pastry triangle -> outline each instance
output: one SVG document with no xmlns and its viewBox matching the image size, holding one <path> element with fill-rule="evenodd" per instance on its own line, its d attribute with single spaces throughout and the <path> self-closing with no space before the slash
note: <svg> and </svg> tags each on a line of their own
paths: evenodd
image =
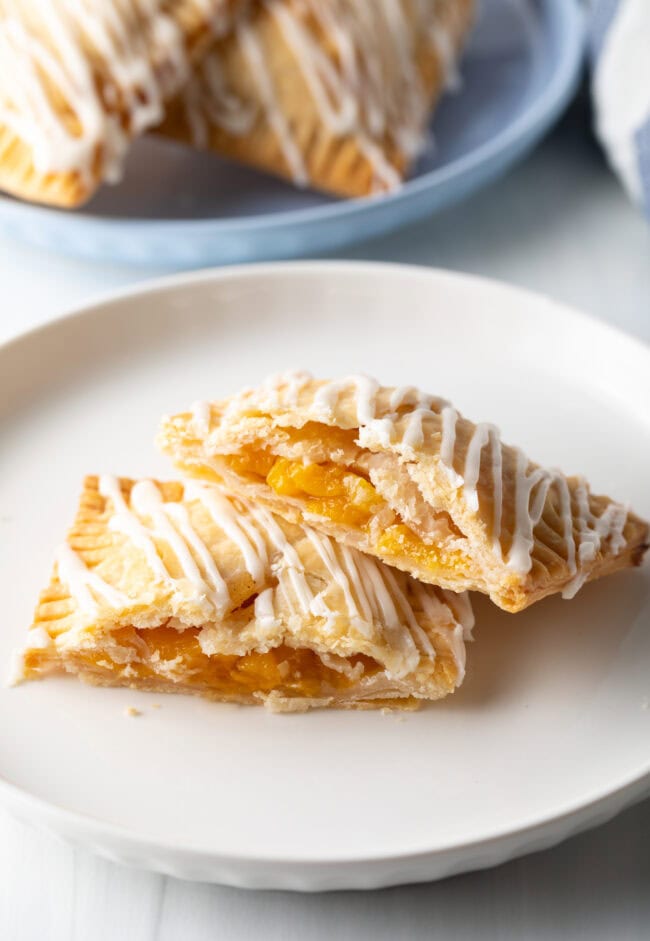
<svg viewBox="0 0 650 941">
<path fill-rule="evenodd" d="M 325 382 L 300 372 L 274 377 L 263 385 L 220 402 L 197 404 L 194 409 L 163 420 L 158 443 L 184 473 L 223 483 L 232 491 L 259 502 L 291 522 L 308 524 L 348 546 L 359 549 L 423 581 L 456 591 L 470 589 L 487 593 L 499 607 L 515 612 L 556 591 L 571 598 L 584 582 L 640 562 L 648 543 L 648 525 L 625 507 L 606 496 L 592 495 L 586 480 L 533 464 L 520 449 L 504 444 L 495 426 L 468 421 L 450 403 L 408 387 L 391 389 L 363 376 Z"/>
<path fill-rule="evenodd" d="M 360 196 L 396 187 L 425 145 L 425 130 L 434 105 L 453 76 L 460 49 L 472 20 L 474 0 L 266 0 L 256 4 L 229 35 L 216 43 L 196 69 L 192 80 L 168 109 L 161 133 L 288 178 L 299 185 L 310 185 L 342 196 Z"/>
<path fill-rule="evenodd" d="M 50 584 L 42 595 L 19 667 L 19 681 L 67 671 L 95 684 L 198 694 L 217 700 L 264 704 L 275 710 L 294 711 L 319 706 L 369 707 L 388 703 L 410 707 L 425 699 L 436 699 L 451 693 L 462 680 L 465 660 L 464 641 L 473 625 L 469 598 L 424 585 L 358 552 L 338 545 L 315 530 L 283 520 L 243 499 L 230 497 L 213 485 L 88 477 L 74 526 L 59 550 Z"/>
<path fill-rule="evenodd" d="M 190 75 L 190 61 L 217 35 L 225 30 L 239 0 L 34 0 L 0 0 L 0 189 L 26 199 L 67 207 L 76 206 L 88 199 L 102 181 L 118 179 L 125 152 L 132 138 L 161 122 L 166 101 L 177 93 Z"/>
</svg>

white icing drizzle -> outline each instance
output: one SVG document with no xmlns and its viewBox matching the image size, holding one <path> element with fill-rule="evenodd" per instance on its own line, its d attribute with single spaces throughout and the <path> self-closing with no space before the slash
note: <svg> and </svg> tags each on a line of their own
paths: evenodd
<svg viewBox="0 0 650 941">
<path fill-rule="evenodd" d="M 204 400 L 200 400 L 193 403 L 191 407 L 192 419 L 192 425 L 198 437 L 204 437 L 209 433 L 211 420 L 211 410 L 209 402 Z"/>
<path fill-rule="evenodd" d="M 402 178 L 385 156 L 381 146 L 366 136 L 360 133 L 357 141 L 359 148 L 370 163 L 373 169 L 373 184 L 375 189 L 395 190 L 401 186 Z"/>
<path fill-rule="evenodd" d="M 397 387 L 391 392 L 389 399 L 389 406 L 391 410 L 396 412 L 400 406 L 406 402 L 408 402 L 412 395 L 417 396 L 418 390 L 412 386 L 403 386 Z"/>
<path fill-rule="evenodd" d="M 393 418 L 386 418 L 376 419 L 366 427 L 371 430 L 373 435 L 377 440 L 381 447 L 389 450 L 393 442 L 393 437 L 395 429 Z"/>
<path fill-rule="evenodd" d="M 361 553 L 358 557 L 358 568 L 361 582 L 370 590 L 366 592 L 376 623 L 380 624 L 389 644 L 394 648 L 400 650 L 403 658 L 401 668 L 395 675 L 402 675 L 416 668 L 420 658 L 413 635 L 421 633 L 409 603 L 402 604 L 404 617 L 400 618 L 394 602 L 384 580 L 389 581 L 396 597 L 401 594 L 396 581 L 388 567 L 380 568 L 374 560 Z M 426 654 L 434 661 L 435 652 L 430 644 Z"/>
<path fill-rule="evenodd" d="M 442 61 L 445 72 L 449 74 L 455 57 L 454 27 L 442 26 L 440 12 L 432 2 L 413 4 L 405 0 L 302 0 L 292 3 L 282 0 L 261 0 L 264 7 L 292 51 L 319 117 L 333 136 L 353 135 L 372 168 L 375 186 L 390 190 L 400 185 L 400 175 L 386 157 L 384 143 L 389 137 L 408 161 L 419 155 L 424 146 L 429 97 L 422 85 L 417 64 L 417 46 L 427 41 Z M 185 96 L 187 120 L 197 146 L 207 139 L 206 119 L 235 136 L 251 132 L 257 118 L 250 102 L 237 97 L 225 83 L 216 52 L 206 58 L 193 87 Z M 307 180 L 307 174 L 293 130 L 289 127 L 265 60 L 265 50 L 252 25 L 243 20 L 234 33 L 249 65 L 261 100 L 261 113 L 273 129 L 295 182 L 302 186 Z M 327 48 L 320 38 L 322 34 L 328 38 Z"/>
<path fill-rule="evenodd" d="M 264 391 L 264 399 L 265 407 L 269 409 L 274 409 L 279 407 L 281 403 L 280 396 L 280 387 L 282 380 L 281 374 L 278 373 L 270 376 L 263 382 L 262 387 Z M 290 378 L 295 381 L 296 377 L 293 373 Z"/>
<path fill-rule="evenodd" d="M 310 541 L 326 566 L 331 576 L 342 590 L 347 608 L 348 617 L 354 626 L 362 629 L 363 617 L 351 590 L 349 574 L 346 570 L 347 566 L 339 562 L 336 555 L 336 545 L 330 539 L 325 539 L 314 531 L 311 527 L 304 527 Z M 346 561 L 349 562 L 349 556 Z"/>
<path fill-rule="evenodd" d="M 353 387 L 355 391 L 355 409 L 357 422 L 361 426 L 366 425 L 373 421 L 375 416 L 376 398 L 380 386 L 375 380 L 365 376 L 353 376 L 342 380 L 326 383 L 317 391 L 313 401 L 313 408 L 320 416 L 327 420 L 332 419 L 334 409 L 341 393 Z"/>
<path fill-rule="evenodd" d="M 242 521 L 229 502 L 216 488 L 193 481 L 188 481 L 185 485 L 185 495 L 188 500 L 196 499 L 200 501 L 213 521 L 228 537 L 237 547 L 243 558 L 247 570 L 256 584 L 260 584 L 264 582 L 267 559 L 241 525 Z"/>
<path fill-rule="evenodd" d="M 258 594 L 254 603 L 254 614 L 257 623 L 262 630 L 271 631 L 279 625 L 279 621 L 275 614 L 274 599 L 274 588 L 267 588 Z"/>
<path fill-rule="evenodd" d="M 113 513 L 108 522 L 109 529 L 120 532 L 130 539 L 144 554 L 148 564 L 155 576 L 163 582 L 174 587 L 174 583 L 165 567 L 150 533 L 137 517 L 129 508 L 122 493 L 118 479 L 108 475 L 102 475 L 99 480 L 99 493 L 112 501 Z"/>
<path fill-rule="evenodd" d="M 449 31 L 440 28 L 439 24 L 434 23 L 431 28 L 430 33 L 430 38 L 439 55 L 442 62 L 446 88 L 451 91 L 459 91 L 462 86 L 462 82 L 460 72 L 457 65 L 457 59 L 456 50 Z"/>
<path fill-rule="evenodd" d="M 346 546 L 340 545 L 339 549 L 344 561 L 346 571 L 349 577 L 355 593 L 362 615 L 363 620 L 367 623 L 371 623 L 373 618 L 372 609 L 358 568 L 355 564 L 353 555 L 351 550 Z"/>
<path fill-rule="evenodd" d="M 87 184 L 91 181 L 97 160 L 101 158 L 101 174 L 105 179 L 117 180 L 129 138 L 157 124 L 163 116 L 165 100 L 178 91 L 190 72 L 183 31 L 166 10 L 168 5 L 161 0 L 122 0 L 114 3 L 92 0 L 3 0 L 0 15 L 0 120 L 29 145 L 36 170 L 42 173 L 76 171 Z M 64 109 L 54 104 L 53 88 L 75 118 L 74 128 L 65 120 Z M 215 4 L 206 0 L 193 0 L 207 18 L 214 13 Z M 90 44 L 95 52 L 90 56 L 86 50 Z"/>
<path fill-rule="evenodd" d="M 416 619 L 411 603 L 407 599 L 396 574 L 390 567 L 386 567 L 379 573 L 387 582 L 397 601 L 402 616 L 408 625 L 414 642 L 423 654 L 431 659 L 435 659 L 435 652 L 429 638 Z M 416 596 L 427 595 L 432 599 L 433 606 L 434 593 L 422 588 L 418 583 L 414 583 L 418 586 L 416 590 Z"/>
<path fill-rule="evenodd" d="M 247 508 L 251 515 L 265 532 L 275 548 L 280 554 L 282 571 L 287 573 L 295 596 L 303 613 L 328 616 L 331 612 L 320 610 L 313 611 L 315 599 L 307 581 L 305 571 L 299 556 L 295 549 L 287 539 L 281 528 L 267 511 L 248 503 Z M 276 565 L 271 567 L 277 569 Z"/>
<path fill-rule="evenodd" d="M 67 544 L 63 544 L 58 549 L 55 556 L 59 581 L 67 586 L 70 594 L 75 598 L 80 608 L 88 614 L 92 615 L 97 612 L 98 606 L 95 595 L 99 596 L 106 604 L 112 607 L 122 607 L 132 604 L 127 596 L 110 585 L 94 572 L 88 568 L 81 557 Z"/>
<path fill-rule="evenodd" d="M 238 38 L 250 67 L 264 105 L 266 117 L 277 137 L 295 185 L 303 186 L 308 183 L 308 174 L 299 148 L 292 134 L 285 116 L 275 94 L 271 77 L 268 71 L 261 46 L 251 26 L 247 23 L 242 23 L 238 29 Z"/>
<path fill-rule="evenodd" d="M 342 135 L 354 127 L 358 119 L 359 101 L 348 92 L 344 84 L 344 78 L 321 45 L 289 7 L 280 3 L 266 3 L 267 8 L 276 21 L 299 62 L 310 92 L 326 126 L 335 134 Z M 350 37 L 341 37 L 338 25 L 330 12 L 320 19 L 326 19 L 328 27 L 333 29 L 336 43 L 345 49 L 344 65 L 347 71 L 353 62 L 353 51 L 350 45 Z"/>
<path fill-rule="evenodd" d="M 227 584 L 217 566 L 210 551 L 192 526 L 187 509 L 181 503 L 165 503 L 161 501 L 161 510 L 174 521 L 180 535 L 200 560 L 207 577 L 207 584 L 200 575 L 195 565 L 190 568 L 190 576 L 199 591 L 204 591 L 206 595 L 212 604 L 217 616 L 223 616 L 227 611 L 230 605 L 230 595 Z"/>
<path fill-rule="evenodd" d="M 412 406 L 416 410 L 422 410 L 429 411 L 433 410 L 437 412 L 450 404 L 447 401 L 441 398 L 425 393 L 413 386 L 402 386 L 394 389 L 389 396 L 389 406 L 391 410 L 396 412 L 401 406 L 406 405 Z"/>
<path fill-rule="evenodd" d="M 534 519 L 531 510 L 531 495 L 536 486 L 541 483 L 546 473 L 540 468 L 534 469 L 529 476 L 528 471 L 529 460 L 523 452 L 517 450 L 516 459 L 515 496 L 515 524 L 511 546 L 506 561 L 507 566 L 515 571 L 522 573 L 529 571 L 532 565 L 532 559 L 531 555 L 534 544 L 533 530 L 540 517 Z"/>
<path fill-rule="evenodd" d="M 287 375 L 287 380 L 286 387 L 284 391 L 284 401 L 292 408 L 297 406 L 301 390 L 307 385 L 311 378 L 310 373 L 303 371 L 296 371 Z"/>
<path fill-rule="evenodd" d="M 599 517 L 594 516 L 590 510 L 588 490 L 585 480 L 581 480 L 575 490 L 575 501 L 577 512 L 575 523 L 578 535 L 574 547 L 571 566 L 574 576 L 567 584 L 562 593 L 562 598 L 571 599 L 583 585 L 588 573 L 581 569 L 585 564 L 594 560 L 601 549 L 603 541 L 609 540 L 610 549 L 616 555 L 627 544 L 623 534 L 628 514 L 628 507 L 622 504 L 610 503 Z"/>
<path fill-rule="evenodd" d="M 252 103 L 248 103 L 232 93 L 227 84 L 219 57 L 207 55 L 199 67 L 200 80 L 190 80 L 185 87 L 183 95 L 186 114 L 195 147 L 205 147 L 208 143 L 208 120 L 235 136 L 242 136 L 250 133 L 255 123 L 256 109 Z"/>
<path fill-rule="evenodd" d="M 424 437 L 422 424 L 425 416 L 430 415 L 430 411 L 423 408 L 416 408 L 410 413 L 403 436 L 402 442 L 405 447 L 412 449 L 420 448 L 424 442 Z"/>
<path fill-rule="evenodd" d="M 456 618 L 463 628 L 463 639 L 470 642 L 473 638 L 473 629 L 475 625 L 475 618 L 471 603 L 469 594 L 467 592 L 461 593 L 457 593 L 446 590 L 442 590 L 442 595 L 453 612 Z"/>
<path fill-rule="evenodd" d="M 441 411 L 442 433 L 440 448 L 440 459 L 444 465 L 453 471 L 453 459 L 455 446 L 456 430 L 456 424 L 458 417 L 456 410 L 452 406 L 447 406 Z"/>
<path fill-rule="evenodd" d="M 351 376 L 321 383 L 306 408 L 311 419 L 335 424 L 342 396 L 352 405 L 354 420 L 359 429 L 358 444 L 372 449 L 398 447 L 407 458 L 425 445 L 424 423 L 429 417 L 438 416 L 440 431 L 438 459 L 452 486 L 462 490 L 467 510 L 473 514 L 480 513 L 479 483 L 484 450 L 488 448 L 492 486 L 492 547 L 495 554 L 503 558 L 502 538 L 504 487 L 504 449 L 497 427 L 486 423 L 474 425 L 466 449 L 462 474 L 455 469 L 460 415 L 446 400 L 423 393 L 413 386 L 394 388 L 387 397 L 389 412 L 377 418 L 380 387 L 375 380 L 365 376 Z M 525 576 L 533 565 L 534 531 L 540 521 L 552 490 L 557 494 L 569 574 L 576 577 L 564 591 L 573 591 L 584 566 L 593 560 L 604 542 L 615 556 L 626 544 L 623 533 L 628 512 L 625 506 L 611 502 L 599 518 L 591 514 L 588 489 L 583 482 L 577 489 L 573 506 L 567 478 L 559 472 L 534 466 L 520 449 L 510 448 L 515 462 L 514 484 L 515 514 L 512 538 L 505 560 L 509 569 Z M 275 375 L 263 387 L 262 397 L 266 407 L 292 408 L 296 406 L 295 386 L 302 388 L 311 377 L 301 372 Z M 232 410 L 236 413 L 242 403 L 235 403 Z M 410 412 L 398 411 L 409 406 Z"/>
<path fill-rule="evenodd" d="M 419 582 L 416 589 L 417 600 L 421 609 L 434 625 L 447 620 L 447 628 L 443 633 L 457 668 L 456 687 L 461 684 L 465 676 L 466 660 L 466 653 L 465 642 L 472 639 L 471 630 L 474 620 L 470 602 L 466 594 L 456 595 L 446 591 L 442 593 L 449 605 L 453 605 L 460 613 L 460 618 L 450 623 L 449 618 L 449 611 L 438 597 L 422 590 L 422 586 Z"/>
<path fill-rule="evenodd" d="M 623 534 L 629 510 L 628 506 L 620 504 L 613 503 L 608 505 L 601 516 L 595 519 L 595 526 L 601 541 L 609 539 L 611 548 L 614 554 L 618 554 L 626 545 L 626 540 Z"/>
<path fill-rule="evenodd" d="M 358 568 L 365 584 L 370 590 L 367 595 L 375 619 L 382 623 L 389 635 L 393 634 L 399 627 L 399 620 L 394 603 L 382 579 L 376 563 L 367 556 L 361 555 L 358 560 Z M 403 642 L 402 637 L 392 636 L 392 642 Z"/>
<path fill-rule="evenodd" d="M 154 539 L 163 539 L 175 555 L 183 574 L 192 587 L 195 597 L 207 600 L 216 614 L 221 617 L 229 608 L 230 599 L 227 586 L 209 551 L 192 526 L 186 509 L 181 504 L 173 502 L 165 503 L 158 487 L 151 480 L 138 481 L 131 490 L 131 510 L 127 505 L 116 478 L 105 476 L 100 479 L 100 493 L 112 501 L 113 513 L 108 522 L 109 529 L 123 533 L 143 552 L 154 575 L 168 587 L 176 597 L 185 597 L 187 587 L 182 585 L 182 581 L 171 576 L 162 559 Z M 205 578 L 201 573 L 190 549 L 195 552 L 205 570 Z M 142 517 L 150 518 L 152 526 L 148 526 L 143 522 Z"/>
<path fill-rule="evenodd" d="M 147 479 L 135 484 L 132 489 L 130 498 L 132 507 L 139 517 L 150 517 L 154 525 L 151 529 L 153 534 L 166 541 L 176 556 L 184 575 L 197 589 L 205 589 L 205 583 L 184 538 L 172 525 L 165 510 L 161 493 L 155 484 Z"/>
<path fill-rule="evenodd" d="M 500 552 L 500 542 L 503 505 L 503 462 L 501 444 L 498 430 L 494 426 L 490 426 L 491 460 L 493 491 L 493 504 L 494 510 L 492 536 L 493 551 Z"/>
<path fill-rule="evenodd" d="M 464 481 L 463 485 L 464 497 L 469 508 L 475 512 L 479 511 L 479 503 L 477 487 L 479 481 L 482 449 L 489 441 L 491 429 L 488 424 L 477 424 L 467 449 L 463 477 Z"/>
</svg>

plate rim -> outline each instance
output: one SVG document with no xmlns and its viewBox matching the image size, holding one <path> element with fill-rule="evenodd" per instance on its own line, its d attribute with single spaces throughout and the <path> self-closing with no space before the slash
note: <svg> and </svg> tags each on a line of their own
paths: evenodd
<svg viewBox="0 0 650 941">
<path fill-rule="evenodd" d="M 612 816 L 650 791 L 650 756 L 645 764 L 601 790 L 594 788 L 589 794 L 540 816 L 488 831 L 474 839 L 444 843 L 431 849 L 417 847 L 387 854 L 379 850 L 358 855 L 336 852 L 317 856 L 285 856 L 216 851 L 190 844 L 154 839 L 135 830 L 56 804 L 7 780 L 0 769 L 0 802 L 19 817 L 32 819 L 63 836 L 83 835 L 96 851 L 117 858 L 107 847 L 118 843 L 120 860 L 127 853 L 127 861 L 176 874 L 177 870 L 168 860 L 183 857 L 205 866 L 203 879 L 253 887 L 259 884 L 246 875 L 247 868 L 274 867 L 278 870 L 277 886 L 272 877 L 267 887 L 298 888 L 369 887 L 397 884 L 400 878 L 382 876 L 382 865 L 424 866 L 437 864 L 447 856 L 502 852 L 505 860 L 535 847 L 536 839 L 545 846 L 544 836 L 555 830 L 552 842 L 557 842 L 575 832 L 596 823 L 611 811 Z M 365 261 L 325 260 L 226 266 L 192 272 L 182 272 L 109 291 L 30 329 L 23 330 L 0 343 L 0 362 L 13 348 L 89 315 L 109 316 L 113 304 L 207 283 L 272 276 L 286 281 L 296 276 L 321 277 L 339 272 L 364 279 L 377 275 L 469 284 L 475 289 L 504 291 L 521 300 L 532 299 L 549 305 L 573 320 L 623 344 L 632 355 L 641 356 L 650 364 L 650 346 L 619 328 L 539 292 L 483 276 L 419 265 Z M 363 880 L 343 877 L 333 885 L 316 871 L 334 871 L 337 866 L 365 868 Z M 311 872 L 306 885 L 290 874 L 287 882 L 279 874 L 304 867 Z M 217 880 L 209 872 L 221 869 Z M 156 851 L 165 858 L 151 857 Z M 513 840 L 519 845 L 508 849 Z M 453 871 L 468 868 L 462 864 Z"/>
<path fill-rule="evenodd" d="M 566 106 L 577 86 L 582 66 L 586 41 L 585 14 L 578 0 L 536 0 L 548 11 L 560 40 L 559 53 L 552 79 L 524 111 L 492 138 L 448 164 L 408 180 L 395 192 L 374 197 L 337 201 L 321 205 L 239 217 L 189 218 L 131 218 L 127 216 L 107 217 L 84 211 L 83 207 L 77 212 L 35 204 L 0 194 L 0 224 L 3 220 L 9 225 L 33 222 L 68 233 L 106 235 L 128 230 L 131 234 L 162 239 L 172 236 L 220 237 L 249 235 L 283 229 L 345 221 L 352 216 L 371 216 L 379 212 L 391 212 L 391 207 L 412 203 L 423 193 L 434 191 L 443 193 L 436 205 L 425 210 L 429 214 L 462 198 L 503 172 L 537 142 Z M 100 246 L 100 249 L 72 250 L 77 254 L 86 254 L 93 257 L 113 257 L 128 262 L 130 252 L 119 254 Z M 131 258 L 133 263 L 146 263 L 150 253 L 145 251 L 141 256 Z M 458 183 L 458 190 L 451 193 L 454 183 Z M 500 156 L 503 162 L 495 167 L 495 162 Z M 47 239 L 39 244 L 50 244 Z"/>
<path fill-rule="evenodd" d="M 379 270 L 394 274 L 426 278 L 431 276 L 452 281 L 471 282 L 489 289 L 505 290 L 523 299 L 530 298 L 560 309 L 584 324 L 607 333 L 638 353 L 650 356 L 650 344 L 623 329 L 572 304 L 555 298 L 551 294 L 487 275 L 425 263 L 384 261 L 371 259 L 317 258 L 276 260 L 218 265 L 187 271 L 181 270 L 94 292 L 86 299 L 67 309 L 56 311 L 44 321 L 20 330 L 0 340 L 0 355 L 4 355 L 7 348 L 76 318 L 83 318 L 103 306 L 149 294 L 212 280 L 226 280 L 244 275 L 255 278 L 277 273 L 283 277 L 310 271 L 314 276 L 320 273 L 340 269 L 347 273 L 361 275 Z"/>
<path fill-rule="evenodd" d="M 164 839 L 148 837 L 131 828 L 99 819 L 91 814 L 73 810 L 33 794 L 5 779 L 0 770 L 0 803 L 11 810 L 22 805 L 34 808 L 40 820 L 61 818 L 63 822 L 78 830 L 85 829 L 96 835 L 118 839 L 133 848 L 154 847 L 166 853 L 187 854 L 204 861 L 217 861 L 222 864 L 231 862 L 237 865 L 304 866 L 370 865 L 389 862 L 394 863 L 432 859 L 456 852 L 465 852 L 503 843 L 512 838 L 536 834 L 549 828 L 553 824 L 559 824 L 581 816 L 586 820 L 585 828 L 602 807 L 615 803 L 614 814 L 650 795 L 650 758 L 646 768 L 638 775 L 625 779 L 599 794 L 592 794 L 588 799 L 567 804 L 559 813 L 550 813 L 528 824 L 511 826 L 479 838 L 441 844 L 433 849 L 420 848 L 389 854 L 379 852 L 360 855 L 340 853 L 322 854 L 318 857 L 308 856 L 279 856 L 262 852 L 255 855 L 230 850 L 226 852 L 212 850 L 186 843 L 177 843 Z"/>
</svg>

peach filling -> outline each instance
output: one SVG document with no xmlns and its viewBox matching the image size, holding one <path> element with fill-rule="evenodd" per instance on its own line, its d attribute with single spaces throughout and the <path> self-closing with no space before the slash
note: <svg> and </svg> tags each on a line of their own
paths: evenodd
<svg viewBox="0 0 650 941">
<path fill-rule="evenodd" d="M 393 557 L 408 557 L 429 570 L 436 569 L 462 576 L 468 572 L 470 561 L 467 555 L 458 549 L 446 549 L 438 545 L 429 545 L 425 543 L 407 526 L 403 524 L 396 524 L 387 528 L 377 540 L 376 549 L 384 558 Z"/>
<path fill-rule="evenodd" d="M 226 459 L 229 465 L 240 475 L 263 479 L 275 493 L 304 501 L 305 510 L 336 523 L 359 528 L 368 534 L 370 521 L 376 513 L 387 508 L 387 503 L 368 480 L 348 468 L 333 463 L 305 464 L 261 451 L 243 451 Z M 396 522 L 385 529 L 372 547 L 381 558 L 388 562 L 406 557 L 413 560 L 430 571 L 434 570 L 443 571 L 462 576 L 469 570 L 470 558 L 459 549 L 448 549 L 441 545 L 426 544 L 407 524 Z"/>
<path fill-rule="evenodd" d="M 246 696 L 256 691 L 267 693 L 276 690 L 288 695 L 311 697 L 327 694 L 328 690 L 343 690 L 351 684 L 349 676 L 325 665 L 314 651 L 282 645 L 263 653 L 252 652 L 242 656 L 206 655 L 201 649 L 198 638 L 199 628 L 188 628 L 181 631 L 165 626 L 147 629 L 119 628 L 111 632 L 111 639 L 121 647 L 134 647 L 138 659 L 130 661 L 128 675 L 135 683 L 163 676 L 190 688 L 227 696 Z M 112 661 L 109 653 L 101 651 L 74 651 L 74 661 L 77 668 L 90 670 L 99 675 L 120 674 L 124 666 Z M 365 676 L 379 672 L 379 664 L 367 656 L 357 655 L 346 659 L 351 669 L 362 663 Z M 37 664 L 30 661 L 30 653 L 25 664 L 27 669 L 38 670 Z M 144 653 L 143 642 L 149 653 Z"/>
<path fill-rule="evenodd" d="M 305 465 L 278 457 L 266 477 L 266 482 L 277 494 L 293 497 L 304 498 L 307 511 L 345 525 L 364 527 L 368 524 L 374 513 L 387 505 L 369 481 L 334 464 L 315 464 Z"/>
</svg>

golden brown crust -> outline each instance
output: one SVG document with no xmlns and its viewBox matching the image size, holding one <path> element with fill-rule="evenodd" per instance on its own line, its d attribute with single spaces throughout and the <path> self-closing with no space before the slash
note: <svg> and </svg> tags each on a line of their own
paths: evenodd
<svg viewBox="0 0 650 941">
<path fill-rule="evenodd" d="M 356 129 L 343 133 L 334 133 L 324 119 L 299 61 L 270 5 L 259 4 L 245 22 L 263 56 L 268 77 L 263 90 L 253 74 L 242 42 L 236 31 L 216 44 L 204 61 L 188 91 L 171 103 L 159 132 L 189 144 L 205 146 L 217 153 L 297 182 L 296 167 L 291 165 L 287 151 L 265 105 L 268 87 L 272 88 L 277 106 L 306 173 L 307 181 L 315 187 L 342 196 L 359 197 L 388 188 L 390 182 L 377 171 L 377 164 L 361 139 L 365 135 L 392 173 L 403 179 L 411 162 L 389 127 L 379 135 L 370 133 L 362 121 Z M 452 0 L 432 5 L 425 18 L 418 20 L 415 10 L 419 5 L 400 0 L 414 26 L 411 41 L 419 81 L 427 104 L 421 119 L 426 121 L 444 89 L 447 67 L 440 49 L 431 40 L 433 25 L 448 38 L 450 50 L 457 55 L 473 19 L 474 0 Z M 219 70 L 229 94 L 255 115 L 253 124 L 245 133 L 234 132 L 215 119 L 214 94 L 200 69 L 210 67 L 211 61 Z M 340 69 L 333 37 L 325 33 L 294 0 L 281 0 L 274 4 L 296 14 L 335 69 Z M 400 82 L 401 76 L 385 75 L 385 83 Z"/>
<path fill-rule="evenodd" d="M 480 589 L 506 610 L 517 611 L 553 592 L 577 590 L 581 583 L 640 562 L 648 544 L 648 524 L 607 497 L 591 494 L 584 479 L 542 470 L 484 426 L 478 426 L 453 411 L 454 446 L 451 463 L 442 458 L 446 402 L 425 397 L 426 408 L 414 393 L 396 409 L 390 403 L 397 390 L 373 385 L 373 420 L 361 421 L 359 414 L 360 379 L 344 380 L 323 398 L 327 383 L 297 374 L 211 406 L 209 427 L 201 427 L 190 412 L 165 420 L 159 440 L 161 446 L 187 474 L 216 474 L 231 489 L 265 503 L 271 510 L 295 522 L 307 521 L 332 537 L 371 554 L 423 580 L 453 590 Z M 301 464 L 335 465 L 369 479 L 382 498 L 366 526 L 330 517 L 299 492 L 271 487 L 264 476 L 243 471 L 230 457 L 262 453 Z M 467 468 L 483 433 L 485 442 L 479 453 L 476 487 L 467 492 Z M 424 551 L 427 545 L 445 548 L 446 558 L 430 560 Z M 517 502 L 520 488 L 530 488 L 524 512 Z M 424 541 L 424 547 L 412 544 L 409 533 Z M 525 541 L 527 522 L 530 526 L 530 546 Z M 539 519 L 532 521 L 539 500 Z M 492 458 L 498 459 L 498 476 Z"/>
</svg>

